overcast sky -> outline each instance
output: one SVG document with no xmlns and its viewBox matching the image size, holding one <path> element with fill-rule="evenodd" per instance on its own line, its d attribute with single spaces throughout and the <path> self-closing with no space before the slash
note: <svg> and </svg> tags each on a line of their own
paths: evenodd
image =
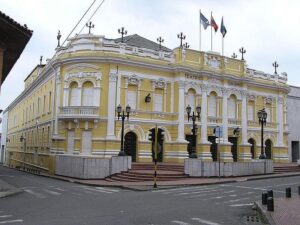
<svg viewBox="0 0 300 225">
<path fill-rule="evenodd" d="M 300 53 L 300 31 L 299 27 L 300 17 L 300 0 L 188 0 L 106 0 L 92 20 L 95 26 L 92 32 L 98 35 L 104 35 L 108 38 L 119 38 L 118 28 L 124 26 L 129 34 L 138 34 L 148 39 L 155 41 L 157 37 L 162 36 L 166 47 L 175 48 L 180 44 L 176 34 L 183 32 L 186 36 L 186 41 L 190 44 L 190 48 L 199 50 L 199 8 L 209 20 L 211 10 L 216 21 L 220 27 L 222 15 L 228 33 L 225 38 L 225 55 L 230 57 L 234 51 L 240 57 L 238 50 L 243 45 L 247 51 L 245 58 L 249 67 L 269 73 L 274 73 L 273 63 L 276 59 L 279 64 L 278 72 L 288 72 L 288 84 L 300 86 L 300 77 L 297 70 Z M 28 28 L 33 30 L 33 35 L 27 46 L 2 86 L 0 97 L 0 109 L 5 109 L 24 89 L 24 80 L 31 71 L 38 63 L 41 55 L 46 59 L 52 57 L 57 43 L 56 37 L 58 29 L 61 30 L 63 41 L 89 6 L 94 0 L 79 1 L 69 0 L 0 0 L 0 10 L 21 24 L 27 24 Z M 202 31 L 202 50 L 206 51 L 210 50 L 210 28 Z M 213 35 L 213 50 L 221 53 L 221 35 L 219 31 Z M 102 0 L 97 0 L 91 11 L 74 33 L 78 33 L 96 7 L 100 4 Z M 84 28 L 83 33 L 89 31 Z"/>
</svg>

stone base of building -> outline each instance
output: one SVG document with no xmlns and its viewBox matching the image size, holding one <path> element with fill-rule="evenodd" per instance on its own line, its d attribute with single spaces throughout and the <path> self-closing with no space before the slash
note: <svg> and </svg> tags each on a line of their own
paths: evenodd
<svg viewBox="0 0 300 225">
<path fill-rule="evenodd" d="M 202 160 L 203 161 L 207 162 L 211 162 L 212 160 L 212 153 L 211 155 L 210 149 L 211 143 L 202 143 L 197 145 L 197 154 L 198 158 Z"/>
<path fill-rule="evenodd" d="M 145 163 L 149 163 L 153 161 L 152 158 L 152 143 L 149 141 L 145 141 L 147 142 L 140 142 L 139 145 L 139 149 L 140 149 L 137 153 L 137 157 L 136 161 L 138 162 Z"/>
<path fill-rule="evenodd" d="M 251 145 L 239 145 L 238 148 L 238 161 L 241 162 L 251 162 L 252 160 L 251 149 Z"/>
<path fill-rule="evenodd" d="M 172 143 L 166 143 L 164 147 L 166 149 L 163 154 L 163 162 L 170 163 L 184 163 L 184 160 L 189 157 L 188 156 L 187 148 L 188 142 L 176 142 Z"/>
<path fill-rule="evenodd" d="M 218 146 L 220 153 L 219 158 L 220 156 L 220 161 L 223 162 L 233 162 L 233 157 L 231 152 L 231 148 L 232 144 L 230 143 L 220 143 Z"/>
<path fill-rule="evenodd" d="M 275 163 L 288 163 L 289 161 L 288 152 L 288 148 L 286 147 L 274 147 L 272 148 L 273 152 L 273 159 Z"/>
</svg>

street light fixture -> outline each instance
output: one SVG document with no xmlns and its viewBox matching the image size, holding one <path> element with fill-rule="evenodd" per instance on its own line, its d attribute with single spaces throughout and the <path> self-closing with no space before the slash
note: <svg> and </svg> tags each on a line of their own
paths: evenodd
<svg viewBox="0 0 300 225">
<path fill-rule="evenodd" d="M 257 115 L 259 119 L 259 124 L 261 124 L 261 156 L 260 154 L 259 159 L 266 159 L 266 157 L 263 146 L 263 133 L 264 125 L 266 125 L 267 113 L 265 110 L 265 108 L 262 108 L 264 109 L 258 111 Z"/>
<path fill-rule="evenodd" d="M 191 118 L 193 122 L 192 130 L 193 138 L 193 142 L 192 151 L 190 155 L 188 156 L 191 158 L 197 158 L 196 149 L 196 137 L 197 125 L 195 123 L 197 117 L 199 121 L 200 119 L 201 107 L 199 105 L 196 107 L 196 111 L 197 115 L 196 116 L 194 110 L 191 116 L 191 107 L 189 104 L 186 108 L 186 111 L 188 115 L 188 122 L 190 118 Z"/>
<path fill-rule="evenodd" d="M 129 115 L 131 111 L 131 107 L 128 105 L 126 106 L 125 111 L 121 109 L 123 108 L 122 107 L 120 104 L 117 107 L 118 119 L 119 120 L 121 116 L 122 121 L 121 138 L 121 148 L 119 153 L 118 156 L 126 156 L 124 149 L 124 121 L 127 116 L 128 121 L 129 119 Z M 125 113 L 126 112 L 126 115 Z"/>
</svg>

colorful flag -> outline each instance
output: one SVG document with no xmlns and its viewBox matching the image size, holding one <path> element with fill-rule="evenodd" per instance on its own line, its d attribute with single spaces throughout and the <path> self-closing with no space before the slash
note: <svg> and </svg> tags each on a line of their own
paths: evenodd
<svg viewBox="0 0 300 225">
<path fill-rule="evenodd" d="M 200 12 L 200 23 L 203 25 L 204 29 L 208 29 L 206 28 L 210 25 L 209 22 L 205 16 Z"/>
<path fill-rule="evenodd" d="M 227 32 L 226 28 L 223 22 L 223 16 L 222 18 L 220 31 L 222 34 L 223 38 L 224 38 Z"/>
<path fill-rule="evenodd" d="M 218 29 L 218 26 L 215 21 L 212 15 L 211 16 L 211 24 L 210 24 L 214 29 L 216 33 Z"/>
</svg>

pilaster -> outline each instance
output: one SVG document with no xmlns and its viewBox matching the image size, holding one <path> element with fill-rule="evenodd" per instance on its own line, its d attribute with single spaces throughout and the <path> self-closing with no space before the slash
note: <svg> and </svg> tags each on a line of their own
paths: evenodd
<svg viewBox="0 0 300 225">
<path fill-rule="evenodd" d="M 180 142 L 186 142 L 184 135 L 184 119 L 185 121 L 184 112 L 184 101 L 185 103 L 184 94 L 184 89 L 185 85 L 184 81 L 178 81 L 179 96 L 178 103 L 178 136 L 177 141 Z"/>
<path fill-rule="evenodd" d="M 109 78 L 108 98 L 107 100 L 108 104 L 107 115 L 108 120 L 107 121 L 107 139 L 116 139 L 115 134 L 115 112 L 116 104 L 115 106 L 116 94 L 116 90 L 117 74 L 113 73 L 110 73 Z"/>
</svg>

